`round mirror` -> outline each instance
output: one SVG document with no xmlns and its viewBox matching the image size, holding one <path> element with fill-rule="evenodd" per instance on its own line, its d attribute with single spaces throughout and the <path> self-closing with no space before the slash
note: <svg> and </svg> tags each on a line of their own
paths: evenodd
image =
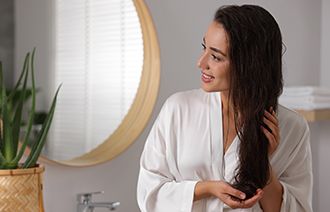
<svg viewBox="0 0 330 212">
<path fill-rule="evenodd" d="M 102 1 L 88 0 L 83 2 L 77 1 L 55 0 L 49 8 L 53 18 L 49 20 L 54 24 L 52 28 L 50 55 L 54 55 L 54 60 L 49 60 L 50 75 L 45 77 L 48 83 L 40 82 L 40 90 L 44 92 L 45 106 L 49 105 L 57 86 L 62 83 L 62 87 L 59 95 L 54 118 L 41 159 L 70 166 L 89 166 L 110 160 L 123 151 L 134 141 L 144 128 L 151 114 L 158 92 L 160 71 L 159 56 L 159 49 L 153 24 L 144 2 L 140 0 L 120 0 Z M 38 65 L 38 47 L 37 45 L 36 65 Z M 37 99 L 41 97 L 37 93 Z M 45 73 L 40 73 L 41 77 Z"/>
</svg>

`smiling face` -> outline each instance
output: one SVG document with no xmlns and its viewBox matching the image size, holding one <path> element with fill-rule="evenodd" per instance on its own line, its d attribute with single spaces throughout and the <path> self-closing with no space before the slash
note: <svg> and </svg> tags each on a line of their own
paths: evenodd
<svg viewBox="0 0 330 212">
<path fill-rule="evenodd" d="M 229 66 L 230 62 L 228 54 L 229 44 L 226 32 L 222 26 L 222 25 L 216 22 L 212 22 L 208 28 L 202 43 L 203 52 L 198 61 L 197 65 L 201 70 L 201 88 L 207 92 L 225 91 L 229 89 L 229 82 L 230 76 L 229 74 L 230 70 Z"/>
</svg>

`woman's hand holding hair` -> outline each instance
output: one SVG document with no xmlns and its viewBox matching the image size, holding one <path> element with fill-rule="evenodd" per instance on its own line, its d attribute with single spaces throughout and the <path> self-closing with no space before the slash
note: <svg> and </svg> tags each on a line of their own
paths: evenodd
<svg viewBox="0 0 330 212">
<path fill-rule="evenodd" d="M 194 197 L 194 201 L 202 199 L 211 197 L 215 197 L 219 199 L 224 203 L 233 209 L 238 208 L 250 208 L 254 206 L 264 195 L 264 191 L 258 188 L 255 195 L 249 199 L 245 200 L 245 194 L 242 192 L 234 188 L 229 184 L 223 181 L 201 181 L 196 184 L 195 188 Z M 278 147 L 280 141 L 279 124 L 274 110 L 270 107 L 270 112 L 265 111 L 263 121 L 267 127 L 261 126 L 261 128 L 269 142 L 269 147 L 268 151 L 269 155 L 272 155 Z M 277 208 L 281 202 L 282 187 L 277 178 L 276 179 L 272 170 L 271 171 L 271 175 L 272 181 L 265 188 L 267 191 L 267 197 L 271 197 L 274 194 L 279 197 L 279 201 L 275 201 L 275 203 L 270 203 L 271 198 L 267 198 L 261 202 L 262 207 L 268 211 L 268 208 L 273 207 Z"/>
<path fill-rule="evenodd" d="M 278 122 L 275 111 L 274 112 L 273 108 L 270 108 L 270 112 L 266 111 L 268 110 L 265 111 L 263 121 L 267 126 L 270 130 L 266 129 L 265 127 L 261 126 L 261 128 L 267 138 L 269 142 L 269 148 L 268 153 L 269 151 L 269 156 L 272 155 L 277 148 L 279 144 L 280 140 L 280 136 Z"/>
<path fill-rule="evenodd" d="M 275 172 L 270 165 L 270 175 L 271 175 L 269 184 L 264 188 L 264 198 L 260 202 L 261 208 L 262 206 L 263 211 L 280 211 L 282 200 L 283 188 L 281 184 L 277 178 Z M 265 111 L 264 116 L 264 122 L 269 129 L 267 129 L 263 126 L 261 127 L 264 133 L 268 140 L 269 144 L 269 148 L 268 152 L 269 156 L 273 154 L 277 148 L 280 142 L 280 136 L 278 118 L 277 120 L 276 114 L 272 108 L 270 108 L 270 112 Z"/>
<path fill-rule="evenodd" d="M 237 208 L 249 208 L 256 204 L 262 197 L 263 193 L 262 189 L 258 189 L 256 195 L 249 199 L 245 200 L 245 194 L 242 192 L 234 188 L 227 183 L 223 181 L 201 181 L 196 184 L 194 195 L 194 201 L 196 201 L 205 198 L 212 197 L 210 196 L 215 197 L 219 199 L 223 202 L 230 207 L 234 209 Z"/>
</svg>

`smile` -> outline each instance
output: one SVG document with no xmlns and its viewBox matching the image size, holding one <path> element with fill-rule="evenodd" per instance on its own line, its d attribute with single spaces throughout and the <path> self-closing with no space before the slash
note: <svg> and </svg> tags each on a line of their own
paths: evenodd
<svg viewBox="0 0 330 212">
<path fill-rule="evenodd" d="M 212 81 L 213 81 L 214 77 L 203 72 L 202 71 L 202 75 L 201 78 L 204 83 L 208 83 Z"/>
</svg>

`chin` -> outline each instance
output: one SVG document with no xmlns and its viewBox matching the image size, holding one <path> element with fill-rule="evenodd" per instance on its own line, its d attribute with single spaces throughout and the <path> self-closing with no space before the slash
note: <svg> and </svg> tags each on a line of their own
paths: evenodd
<svg viewBox="0 0 330 212">
<path fill-rule="evenodd" d="M 218 86 L 214 86 L 206 85 L 203 83 L 202 82 L 201 87 L 205 92 L 217 92 L 228 91 L 228 87 L 224 88 L 220 86 L 216 87 Z"/>
<path fill-rule="evenodd" d="M 209 86 L 201 85 L 201 88 L 206 92 L 219 92 L 220 90 Z"/>
</svg>

